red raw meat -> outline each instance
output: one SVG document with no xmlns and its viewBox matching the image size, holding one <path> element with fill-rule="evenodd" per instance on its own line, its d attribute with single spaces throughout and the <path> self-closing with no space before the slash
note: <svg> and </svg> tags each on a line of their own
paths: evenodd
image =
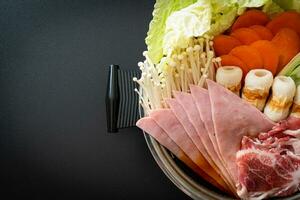
<svg viewBox="0 0 300 200">
<path fill-rule="evenodd" d="M 242 199 L 261 199 L 269 197 L 281 197 L 290 195 L 297 191 L 300 186 L 300 140 L 298 139 L 300 126 L 300 119 L 294 118 L 290 118 L 277 124 L 276 124 L 272 130 L 267 133 L 261 133 L 258 138 L 251 138 L 247 136 L 243 136 L 241 150 L 236 153 L 236 160 L 238 168 L 238 177 L 239 179 L 238 194 Z"/>
</svg>

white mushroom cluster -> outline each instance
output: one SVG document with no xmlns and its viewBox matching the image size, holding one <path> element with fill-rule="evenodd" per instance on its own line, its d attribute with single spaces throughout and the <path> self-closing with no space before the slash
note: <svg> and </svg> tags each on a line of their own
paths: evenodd
<svg viewBox="0 0 300 200">
<path fill-rule="evenodd" d="M 198 38 L 191 38 L 188 47 L 183 49 L 177 49 L 168 55 L 162 58 L 159 64 L 153 64 L 145 51 L 143 54 L 146 58 L 144 62 L 137 63 L 142 73 L 140 79 L 136 78 L 132 79 L 140 85 L 140 89 L 135 89 L 140 98 L 140 104 L 143 108 L 144 112 L 146 115 L 152 110 L 167 107 L 164 99 L 172 97 L 172 91 L 180 91 L 189 92 L 189 85 L 191 84 L 198 85 L 203 87 L 206 79 L 214 79 L 215 75 L 215 54 L 213 48 L 212 38 L 206 35 Z"/>
</svg>

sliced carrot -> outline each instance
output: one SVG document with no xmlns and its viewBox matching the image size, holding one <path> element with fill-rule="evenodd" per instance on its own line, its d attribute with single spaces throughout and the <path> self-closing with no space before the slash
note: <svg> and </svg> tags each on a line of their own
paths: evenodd
<svg viewBox="0 0 300 200">
<path fill-rule="evenodd" d="M 240 41 L 235 38 L 231 36 L 225 35 L 219 35 L 215 37 L 214 36 L 213 42 L 214 46 L 214 50 L 215 50 L 217 56 L 222 56 L 220 55 L 228 54 L 234 47 L 242 45 Z"/>
<path fill-rule="evenodd" d="M 231 55 L 232 55 L 238 58 L 246 64 L 249 70 L 263 68 L 263 60 L 258 50 L 257 50 L 253 47 L 245 45 L 240 46 L 236 47 L 228 54 Z"/>
<path fill-rule="evenodd" d="M 260 10 L 253 9 L 245 12 L 240 16 L 237 19 L 234 23 L 231 28 L 232 31 L 234 31 L 240 28 L 245 27 L 249 27 L 253 25 L 264 25 L 268 23 L 269 22 L 269 18 L 268 17 L 265 13 Z"/>
<path fill-rule="evenodd" d="M 246 45 L 248 45 L 258 40 L 261 40 L 261 37 L 253 30 L 249 28 L 241 28 L 232 32 L 230 35 L 238 40 L 242 43 Z"/>
<path fill-rule="evenodd" d="M 254 26 L 250 26 L 249 28 L 255 31 L 261 38 L 261 39 L 266 40 L 272 40 L 273 36 L 272 32 L 267 28 L 263 26 L 259 25 L 252 25 Z"/>
<path fill-rule="evenodd" d="M 271 30 L 271 31 L 274 35 L 280 31 L 280 29 L 285 28 L 289 28 L 295 30 L 299 36 L 300 38 L 300 13 L 298 13 L 294 11 L 287 11 L 280 14 L 274 18 L 266 25 L 267 28 Z"/>
<path fill-rule="evenodd" d="M 299 37 L 295 31 L 291 29 L 287 28 L 283 28 L 276 34 L 272 40 L 272 42 L 279 50 L 280 55 L 279 60 L 279 66 L 277 70 L 278 73 L 300 50 L 300 41 Z"/>
<path fill-rule="evenodd" d="M 273 75 L 275 75 L 277 70 L 277 68 L 279 61 L 279 51 L 277 47 L 270 41 L 266 40 L 260 40 L 251 44 L 251 47 L 254 47 L 260 54 L 263 60 L 263 65 L 264 69 L 266 69 L 272 72 Z"/>
<path fill-rule="evenodd" d="M 219 58 L 221 58 L 221 62 L 222 66 L 237 66 L 241 68 L 243 72 L 244 76 L 245 75 L 247 74 L 249 70 L 246 64 L 238 58 L 232 55 L 223 55 Z"/>
</svg>

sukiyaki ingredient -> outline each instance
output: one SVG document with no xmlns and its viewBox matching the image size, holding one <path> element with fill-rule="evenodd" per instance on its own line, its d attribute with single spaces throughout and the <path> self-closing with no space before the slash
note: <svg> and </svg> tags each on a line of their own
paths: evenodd
<svg viewBox="0 0 300 200">
<path fill-rule="evenodd" d="M 149 134 L 154 138 L 161 144 L 167 148 L 169 150 L 179 159 L 183 162 L 195 172 L 206 180 L 214 185 L 219 186 L 219 184 L 212 178 L 203 171 L 204 169 L 201 168 L 196 164 L 191 159 L 167 134 L 152 118 L 148 117 L 144 117 L 139 120 L 136 124 L 136 126 L 140 128 Z"/>
<path fill-rule="evenodd" d="M 176 100 L 182 107 L 186 112 L 186 114 L 184 118 L 188 119 L 190 123 L 194 128 L 203 145 L 202 145 L 204 149 L 204 153 L 202 153 L 207 160 L 211 163 L 213 163 L 209 154 L 209 149 L 212 147 L 208 147 L 211 142 L 205 128 L 203 123 L 200 117 L 199 111 L 196 109 L 196 105 L 193 99 L 191 94 L 189 93 L 174 91 L 174 95 Z"/>
<path fill-rule="evenodd" d="M 243 45 L 241 46 L 235 47 L 230 53 L 230 55 L 232 55 L 238 58 L 245 63 L 248 69 L 249 70 L 254 69 L 258 69 L 263 68 L 263 60 L 258 50 L 257 50 L 253 47 L 245 45 Z M 245 72 L 248 73 L 248 71 Z"/>
<path fill-rule="evenodd" d="M 245 80 L 245 84 L 242 93 L 242 98 L 261 111 L 262 111 L 265 105 L 267 98 L 269 94 L 270 87 L 272 86 L 273 80 L 273 76 L 271 72 L 267 70 L 263 69 L 255 69 L 257 70 L 252 70 L 247 74 Z"/>
<path fill-rule="evenodd" d="M 205 171 L 207 175 L 208 175 L 215 180 L 218 184 L 217 186 L 222 189 L 228 191 L 227 186 L 223 179 L 220 176 L 209 164 L 200 152 L 187 134 L 185 130 L 174 114 L 170 109 L 160 109 L 153 111 L 150 113 L 150 117 L 160 126 L 177 145 L 190 157 L 192 161 L 204 171 Z"/>
<path fill-rule="evenodd" d="M 278 1 L 283 2 L 282 0 L 273 0 L 271 1 L 266 1 L 266 3 L 263 8 L 262 10 L 268 15 L 270 19 L 272 19 L 280 13 L 284 12 L 284 9 L 278 5 Z"/>
<path fill-rule="evenodd" d="M 186 111 L 179 102 L 175 99 L 167 99 L 166 101 L 172 111 L 175 115 L 179 122 L 180 122 L 191 139 L 200 152 L 214 169 L 217 170 L 219 169 L 215 166 L 214 162 L 209 155 L 205 147 L 202 137 L 202 133 L 197 132 L 197 131 L 191 121 L 188 117 L 187 110 Z M 205 131 L 204 126 L 202 129 L 202 132 Z"/>
<path fill-rule="evenodd" d="M 222 158 L 231 177 L 235 184 L 238 184 L 238 180 L 237 167 L 235 160 L 235 156 L 236 152 L 240 149 L 240 143 L 243 136 L 257 136 L 258 133 L 270 130 L 274 125 L 274 123 L 268 119 L 264 114 L 250 104 L 245 101 L 222 86 L 212 81 L 207 80 L 208 90 L 211 104 L 212 120 L 213 121 L 216 139 Z"/>
<path fill-rule="evenodd" d="M 214 148 L 214 152 L 212 152 L 213 157 L 212 157 L 215 162 L 219 168 L 225 178 L 229 184 L 230 188 L 234 188 L 233 190 L 235 194 L 235 185 L 228 172 L 225 166 L 226 166 L 221 156 L 217 142 L 214 130 L 214 126 L 212 120 L 211 106 L 208 91 L 205 89 L 198 86 L 192 85 L 190 87 L 193 98 L 196 104 L 202 120 L 204 124 L 210 139 L 212 143 Z"/>
<path fill-rule="evenodd" d="M 293 105 L 292 110 L 290 116 L 300 118 L 300 85 L 298 85 L 296 90 L 296 94 L 293 101 Z"/>
<path fill-rule="evenodd" d="M 299 85 L 300 83 L 300 53 L 298 53 L 280 72 L 279 75 L 282 75 L 289 76 L 295 81 L 296 85 Z"/>
<path fill-rule="evenodd" d="M 187 0 L 183 1 L 175 0 L 173 1 L 157 0 L 154 6 L 153 17 L 149 26 L 149 30 L 148 30 L 146 39 L 145 40 L 146 43 L 148 48 L 148 54 L 151 60 L 154 64 L 158 64 L 163 56 L 163 39 L 165 32 L 166 22 L 169 16 L 175 11 L 179 10 L 192 4 L 196 1 L 192 0 Z"/>
<path fill-rule="evenodd" d="M 272 40 L 273 36 L 272 32 L 267 28 L 264 26 L 258 25 L 255 25 L 248 27 L 253 30 L 259 35 L 262 40 Z"/>
<path fill-rule="evenodd" d="M 263 68 L 268 70 L 272 72 L 273 75 L 275 75 L 277 71 L 277 67 L 279 62 L 279 51 L 277 47 L 271 42 L 266 40 L 260 40 L 251 44 L 251 47 L 254 47 L 260 54 L 263 60 Z"/>
<path fill-rule="evenodd" d="M 136 91 L 140 97 L 140 104 L 143 108 L 145 115 L 147 115 L 153 110 L 166 107 L 164 99 L 172 97 L 172 91 L 182 91 L 187 92 L 189 88 L 189 84 L 195 84 L 203 87 L 206 78 L 214 79 L 214 70 L 215 56 L 213 51 L 211 38 L 207 36 L 194 39 L 190 39 L 190 46 L 185 49 L 181 49 L 162 59 L 159 64 L 154 64 L 149 57 L 148 52 L 143 52 L 146 59 L 145 61 L 138 64 L 142 73 L 139 79 L 136 78 L 132 79 L 140 85 L 140 89 Z"/>
<path fill-rule="evenodd" d="M 244 27 L 249 27 L 253 25 L 264 25 L 268 23 L 269 22 L 269 18 L 268 17 L 265 13 L 260 10 L 253 9 L 245 12 L 240 16 L 237 19 L 232 26 L 231 30 L 234 31 L 237 29 Z"/>
<path fill-rule="evenodd" d="M 287 28 L 283 28 L 276 34 L 272 40 L 272 42 L 279 50 L 280 56 L 279 61 L 279 65 L 278 72 L 287 64 L 288 64 L 293 57 L 300 51 L 300 41 L 299 37 L 295 31 L 291 29 Z"/>
<path fill-rule="evenodd" d="M 227 185 L 229 185 L 226 179 L 220 171 L 219 166 L 215 162 L 215 157 L 216 157 L 214 149 L 204 125 L 200 117 L 198 109 L 195 109 L 196 105 L 195 105 L 193 97 L 189 94 L 180 93 L 179 94 L 176 95 L 176 99 L 167 99 L 166 101 L 177 118 L 180 123 L 181 123 L 185 130 L 200 152 L 208 162 L 215 171 L 220 175 Z"/>
<path fill-rule="evenodd" d="M 222 55 L 220 58 L 221 66 L 237 66 L 241 68 L 243 72 L 243 74 L 246 74 L 249 70 L 246 64 L 238 58 L 232 55 Z"/>
<path fill-rule="evenodd" d="M 216 82 L 220 84 L 234 93 L 239 96 L 241 87 L 241 81 L 243 76 L 243 72 L 242 71 L 239 67 L 231 66 L 224 66 L 226 67 L 222 67 L 218 68 L 216 75 Z"/>
<path fill-rule="evenodd" d="M 297 32 L 300 38 L 300 15 L 298 12 L 292 11 L 287 11 L 280 14 L 271 20 L 266 26 L 267 28 L 271 30 L 274 35 L 278 33 L 282 28 L 288 28 L 292 29 Z"/>
<path fill-rule="evenodd" d="M 248 45 L 258 40 L 260 40 L 262 39 L 255 31 L 250 28 L 238 28 L 229 35 L 235 38 L 241 42 L 242 44 L 247 45 Z"/>
<path fill-rule="evenodd" d="M 282 197 L 290 195 L 297 191 L 298 191 L 300 181 L 299 177 L 300 171 L 300 148 L 299 150 L 300 142 L 299 137 L 300 123 L 300 119 L 294 118 L 290 118 L 287 120 L 281 121 L 267 133 L 261 133 L 258 138 L 243 137 L 241 144 L 241 150 L 237 152 L 236 159 L 238 167 L 239 181 L 238 194 L 243 199 L 253 199 L 257 200 L 272 197 Z"/>
<path fill-rule="evenodd" d="M 264 109 L 264 113 L 267 117 L 273 121 L 277 122 L 284 119 L 289 115 L 289 111 L 291 106 L 293 102 L 293 97 L 295 96 L 296 88 L 294 81 L 290 77 L 282 76 L 276 76 L 274 80 L 272 88 L 272 95 L 265 107 Z"/>
<path fill-rule="evenodd" d="M 225 35 L 217 35 L 219 36 L 215 36 L 213 40 L 213 46 L 217 57 L 218 56 L 219 56 L 227 54 L 231 51 L 234 47 L 242 45 L 242 43 L 237 39 L 231 36 Z"/>
</svg>

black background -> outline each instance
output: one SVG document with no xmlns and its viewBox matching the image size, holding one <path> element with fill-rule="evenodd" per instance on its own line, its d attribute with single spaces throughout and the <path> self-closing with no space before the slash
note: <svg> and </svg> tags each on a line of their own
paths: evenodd
<svg viewBox="0 0 300 200">
<path fill-rule="evenodd" d="M 17 197 L 28 197 L 35 199 L 189 199 L 170 182 L 159 168 L 148 150 L 141 131 L 134 129 L 123 130 L 117 134 L 106 133 L 106 125 L 104 97 L 106 88 L 107 66 L 112 63 L 117 64 L 126 69 L 137 67 L 137 62 L 143 60 L 142 51 L 146 49 L 144 42 L 155 0 L 134 1 L 76 0 L 0 0 L 0 7 L 0 158 L 0 180 L 4 185 L 0 187 L 0 198 L 7 194 L 11 200 Z"/>
</svg>

